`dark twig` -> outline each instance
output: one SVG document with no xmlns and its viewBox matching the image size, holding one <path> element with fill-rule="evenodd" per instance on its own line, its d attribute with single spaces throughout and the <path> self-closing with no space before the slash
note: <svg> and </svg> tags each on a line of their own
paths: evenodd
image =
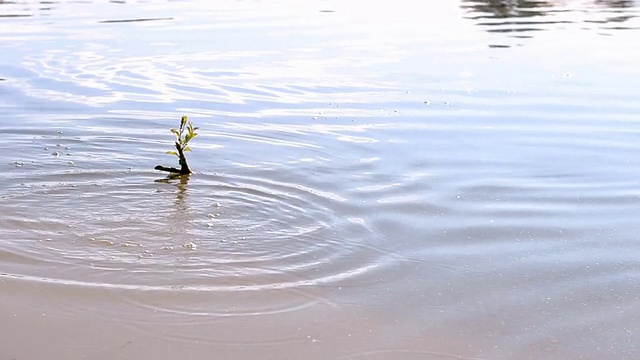
<svg viewBox="0 0 640 360">
<path fill-rule="evenodd" d="M 179 163 L 182 167 L 180 169 L 172 167 L 166 167 L 158 164 L 155 168 L 157 170 L 181 174 L 191 174 L 192 172 L 188 165 L 186 158 L 182 149 L 181 148 L 180 144 L 176 141 L 175 146 L 178 152 L 179 158 Z"/>
<path fill-rule="evenodd" d="M 179 129 L 170 129 L 176 135 L 177 141 L 173 144 L 178 152 L 168 151 L 169 154 L 178 156 L 180 168 L 167 167 L 159 165 L 154 168 L 157 170 L 184 175 L 193 173 L 192 172 L 187 162 L 184 152 L 186 151 L 190 151 L 190 149 L 187 145 L 190 140 L 197 136 L 196 130 L 199 128 L 193 126 L 192 122 L 187 122 L 187 117 L 183 115 Z M 187 133 L 183 138 L 183 134 L 186 129 Z"/>
</svg>

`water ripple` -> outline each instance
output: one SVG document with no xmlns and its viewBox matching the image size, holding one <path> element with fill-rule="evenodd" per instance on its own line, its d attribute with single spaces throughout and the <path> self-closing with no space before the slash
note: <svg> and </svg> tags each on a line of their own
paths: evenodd
<svg viewBox="0 0 640 360">
<path fill-rule="evenodd" d="M 29 140 L 19 131 L 7 130 L 7 135 L 16 139 L 13 144 L 26 149 L 20 162 L 1 176 L 14 178 L 13 185 L 4 187 L 0 211 L 6 215 L 0 221 L 7 239 L 0 248 L 0 258 L 6 266 L 2 278 L 80 289 L 114 291 L 140 306 L 170 313 L 217 314 L 216 308 L 187 308 L 209 293 L 227 293 L 229 297 L 237 297 L 238 308 L 227 315 L 268 314 L 302 309 L 312 303 L 329 303 L 325 298 L 313 294 L 316 287 L 335 286 L 380 271 L 394 261 L 391 257 L 386 259 L 379 249 L 364 244 L 372 235 L 365 224 L 354 222 L 336 212 L 347 199 L 330 191 L 281 179 L 265 177 L 263 166 L 247 169 L 244 176 L 204 172 L 180 179 L 160 178 L 153 172 L 127 169 L 124 163 L 136 163 L 136 158 L 122 151 L 115 160 L 111 148 L 127 149 L 128 137 L 110 128 L 88 126 L 80 137 L 49 130 Z M 244 294 L 258 292 L 266 294 L 276 291 L 293 294 L 290 302 L 254 303 Z M 156 151 L 159 144 L 150 138 L 134 137 L 130 144 Z M 252 139 L 280 147 L 280 141 L 265 134 Z M 270 166 L 287 171 L 287 166 L 275 164 Z M 122 161 L 123 167 L 114 169 L 117 161 Z M 101 164 L 107 167 L 103 170 L 94 169 Z M 61 151 L 60 155 L 51 155 L 50 151 Z M 239 137 L 234 133 L 227 133 L 234 139 Z M 158 297 L 164 299 L 162 304 L 155 301 Z"/>
</svg>

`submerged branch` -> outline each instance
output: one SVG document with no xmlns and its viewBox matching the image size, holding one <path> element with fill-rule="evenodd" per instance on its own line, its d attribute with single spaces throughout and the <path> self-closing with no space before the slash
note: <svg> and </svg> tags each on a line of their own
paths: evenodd
<svg viewBox="0 0 640 360">
<path fill-rule="evenodd" d="M 182 174 L 191 174 L 192 172 L 188 165 L 187 161 L 182 148 L 178 142 L 175 142 L 175 146 L 178 152 L 179 162 L 181 168 L 179 169 L 172 167 L 166 167 L 161 165 L 155 166 L 155 170 L 165 171 L 168 172 Z"/>
<path fill-rule="evenodd" d="M 169 172 L 171 173 L 175 173 L 182 174 L 181 170 L 173 167 L 166 167 L 161 165 L 157 165 L 154 169 L 156 170 Z"/>
</svg>

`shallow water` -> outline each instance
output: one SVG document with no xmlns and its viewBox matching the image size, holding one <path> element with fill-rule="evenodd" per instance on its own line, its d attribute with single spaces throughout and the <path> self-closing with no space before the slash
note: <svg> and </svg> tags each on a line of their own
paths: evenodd
<svg viewBox="0 0 640 360">
<path fill-rule="evenodd" d="M 635 1 L 555 2 L 433 1 L 419 9 L 409 0 L 380 5 L 359 2 L 155 1 L 141 2 L 0 2 L 0 306 L 0 359 L 133 359 L 183 358 L 256 359 L 634 359 L 640 357 L 640 279 L 638 242 L 640 207 L 640 106 L 638 102 L 640 9 Z M 186 113 L 201 129 L 188 156 L 194 175 L 173 180 L 152 169 L 156 164 L 175 165 L 176 159 L 164 154 L 173 144 L 170 131 Z"/>
</svg>

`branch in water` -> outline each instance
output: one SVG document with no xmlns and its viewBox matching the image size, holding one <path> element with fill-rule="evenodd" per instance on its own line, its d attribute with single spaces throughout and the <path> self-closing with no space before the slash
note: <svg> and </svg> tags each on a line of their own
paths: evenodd
<svg viewBox="0 0 640 360">
<path fill-rule="evenodd" d="M 168 172 L 173 173 L 183 174 L 181 170 L 173 167 L 167 167 L 160 165 L 158 165 L 153 169 L 157 170 L 164 171 Z"/>
<path fill-rule="evenodd" d="M 181 165 L 181 169 L 179 171 L 180 173 L 185 174 L 191 174 L 192 172 L 189 167 L 186 158 L 182 149 L 182 148 L 178 142 L 177 143 L 176 141 L 175 146 L 178 151 L 179 157 L 179 164 Z"/>
<path fill-rule="evenodd" d="M 157 170 L 180 174 L 191 174 L 192 172 L 187 162 L 184 152 L 186 151 L 190 151 L 190 147 L 188 145 L 189 141 L 198 135 L 196 131 L 199 127 L 194 127 L 192 122 L 188 122 L 187 116 L 183 116 L 180 123 L 180 127 L 177 129 L 171 129 L 171 132 L 176 135 L 177 140 L 174 145 L 177 151 L 167 151 L 168 154 L 176 155 L 178 157 L 180 168 L 167 167 L 159 165 L 154 168 Z M 184 134 L 185 130 L 188 133 Z"/>
<path fill-rule="evenodd" d="M 175 146 L 178 151 L 179 159 L 179 163 L 182 167 L 179 169 L 172 167 L 166 167 L 161 165 L 155 166 L 155 170 L 165 171 L 168 172 L 182 174 L 191 174 L 192 172 L 189 167 L 185 156 L 180 144 L 176 141 Z"/>
</svg>

